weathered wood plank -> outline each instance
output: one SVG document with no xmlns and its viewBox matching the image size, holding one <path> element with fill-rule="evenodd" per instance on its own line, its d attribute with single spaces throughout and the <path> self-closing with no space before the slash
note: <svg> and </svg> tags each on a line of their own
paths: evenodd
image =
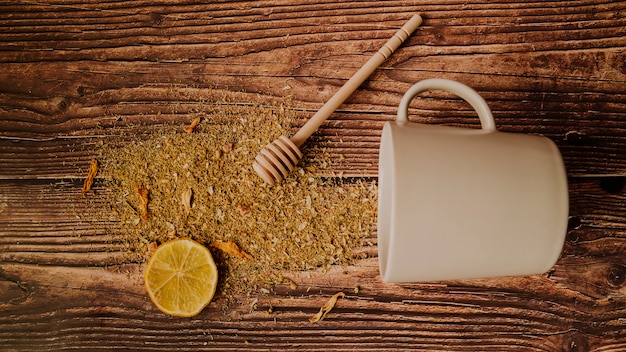
<svg viewBox="0 0 626 352">
<path fill-rule="evenodd" d="M 73 348 L 122 348 L 160 350 L 182 347 L 203 350 L 244 349 L 272 349 L 276 348 L 318 350 L 321 345 L 333 350 L 340 350 L 359 346 L 363 349 L 450 349 L 463 351 L 480 350 L 518 350 L 557 351 L 566 350 L 574 342 L 586 350 L 603 348 L 617 350 L 622 346 L 624 303 L 596 300 L 568 289 L 552 279 L 537 276 L 504 280 L 474 280 L 466 282 L 417 285 L 383 285 L 367 276 L 374 274 L 360 268 L 338 268 L 325 273 L 315 273 L 302 280 L 298 289 L 292 291 L 286 284 L 272 287 L 270 293 L 240 297 L 238 303 L 225 310 L 219 298 L 194 319 L 180 319 L 167 317 L 155 310 L 143 292 L 137 266 L 124 267 L 129 271 L 113 273 L 99 269 L 59 267 L 43 268 L 31 265 L 13 265 L 2 269 L 3 286 L 7 287 L 3 294 L 3 330 L 0 337 L 5 347 L 62 350 Z M 327 297 L 338 290 L 347 294 L 324 322 L 313 324 L 308 321 Z M 350 292 L 354 284 L 360 285 L 359 293 Z"/>
</svg>

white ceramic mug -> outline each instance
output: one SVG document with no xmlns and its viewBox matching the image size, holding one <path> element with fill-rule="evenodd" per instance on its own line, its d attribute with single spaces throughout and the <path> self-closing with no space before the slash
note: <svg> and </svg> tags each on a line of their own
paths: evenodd
<svg viewBox="0 0 626 352">
<path fill-rule="evenodd" d="M 555 144 L 546 137 L 497 131 L 492 114 L 485 100 L 474 90 L 458 82 L 445 79 L 429 79 L 417 83 L 406 92 L 399 106 L 397 121 L 386 122 L 382 134 L 379 161 L 378 245 L 381 279 L 386 282 L 410 282 L 536 274 L 547 272 L 558 259 L 564 242 L 568 219 L 568 190 L 566 173 L 561 155 Z M 418 94 L 427 90 L 443 90 L 457 95 L 469 103 L 477 111 L 483 129 L 471 129 L 409 122 L 407 116 L 409 103 Z"/>
</svg>

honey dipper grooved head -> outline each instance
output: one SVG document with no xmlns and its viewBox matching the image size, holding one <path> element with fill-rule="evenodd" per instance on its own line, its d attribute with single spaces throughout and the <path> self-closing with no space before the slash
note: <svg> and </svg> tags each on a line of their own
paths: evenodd
<svg viewBox="0 0 626 352">
<path fill-rule="evenodd" d="M 302 154 L 297 146 L 287 137 L 281 136 L 268 145 L 257 155 L 253 164 L 253 168 L 262 179 L 267 183 L 272 185 L 288 176 L 294 169 L 296 165 L 301 158 Z"/>
</svg>

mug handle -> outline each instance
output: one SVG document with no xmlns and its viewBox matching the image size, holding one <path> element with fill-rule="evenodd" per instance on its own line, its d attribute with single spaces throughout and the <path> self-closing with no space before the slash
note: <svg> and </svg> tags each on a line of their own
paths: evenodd
<svg viewBox="0 0 626 352">
<path fill-rule="evenodd" d="M 481 122 L 482 129 L 486 131 L 496 131 L 496 125 L 491 111 L 485 100 L 473 89 L 459 82 L 447 79 L 434 78 L 420 81 L 412 86 L 404 95 L 399 105 L 397 119 L 398 123 L 404 123 L 408 122 L 408 108 L 411 100 L 420 93 L 429 90 L 443 90 L 454 94 L 462 98 L 472 106 L 477 113 Z"/>
</svg>

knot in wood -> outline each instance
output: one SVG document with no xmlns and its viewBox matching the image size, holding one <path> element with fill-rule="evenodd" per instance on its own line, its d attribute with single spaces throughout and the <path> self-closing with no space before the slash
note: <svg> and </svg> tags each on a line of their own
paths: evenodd
<svg viewBox="0 0 626 352">
<path fill-rule="evenodd" d="M 587 339 L 582 333 L 576 332 L 565 335 L 562 345 L 561 351 L 566 352 L 585 352 L 589 351 L 589 347 Z"/>
<path fill-rule="evenodd" d="M 162 14 L 156 13 L 150 13 L 149 18 L 149 24 L 150 22 L 153 27 L 161 26 L 162 25 L 164 21 L 164 17 Z"/>
<path fill-rule="evenodd" d="M 580 241 L 581 236 L 580 231 L 574 231 L 580 229 L 582 225 L 582 219 L 578 216 L 570 216 L 568 220 L 567 232 L 566 241 L 573 244 L 578 242 L 579 241 Z"/>
<path fill-rule="evenodd" d="M 68 100 L 62 97 L 56 97 L 52 99 L 51 98 L 51 102 L 58 112 L 63 112 L 68 109 L 69 105 Z"/>
<path fill-rule="evenodd" d="M 626 267 L 622 265 L 617 265 L 617 264 L 609 267 L 607 271 L 607 280 L 609 284 L 613 287 L 619 287 L 623 286 L 626 281 Z"/>
</svg>

